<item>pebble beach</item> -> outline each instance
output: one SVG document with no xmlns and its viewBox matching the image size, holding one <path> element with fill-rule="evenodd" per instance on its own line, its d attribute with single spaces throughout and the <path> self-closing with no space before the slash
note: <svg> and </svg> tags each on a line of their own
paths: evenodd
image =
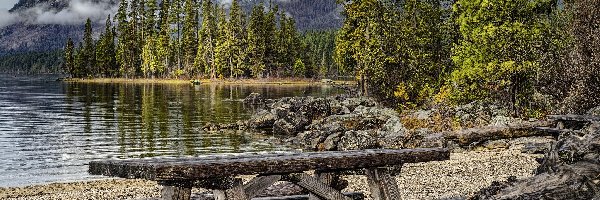
<svg viewBox="0 0 600 200">
<path fill-rule="evenodd" d="M 522 140 L 511 141 L 510 147 L 498 149 L 482 149 L 451 153 L 450 160 L 423 163 L 407 164 L 403 166 L 401 175 L 396 177 L 399 186 L 404 199 L 461 199 L 469 196 L 483 188 L 488 186 L 494 181 L 504 181 L 510 176 L 515 176 L 519 179 L 532 176 L 532 171 L 539 165 L 534 159 L 543 155 L 521 153 Z M 0 188 L 0 199 L 14 200 L 35 199 L 140 199 L 156 198 L 160 196 L 160 187 L 154 181 L 115 179 L 66 183 L 58 183 L 12 188 Z M 365 176 L 350 175 L 344 177 L 350 182 L 347 191 L 362 191 L 370 199 Z M 194 189 L 193 193 L 204 192 L 200 189 Z"/>
</svg>

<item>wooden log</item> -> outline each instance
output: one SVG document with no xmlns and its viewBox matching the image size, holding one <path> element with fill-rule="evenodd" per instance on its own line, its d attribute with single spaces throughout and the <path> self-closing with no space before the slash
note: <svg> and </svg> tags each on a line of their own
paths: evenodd
<svg viewBox="0 0 600 200">
<path fill-rule="evenodd" d="M 468 146 L 473 144 L 477 144 L 485 141 L 503 139 L 516 138 L 520 137 L 543 136 L 549 136 L 553 134 L 543 131 L 537 130 L 536 127 L 550 126 L 551 122 L 547 121 L 539 121 L 537 122 L 526 122 L 518 124 L 514 124 L 507 126 L 489 126 L 477 128 L 473 128 L 465 129 L 457 131 L 450 131 L 442 133 L 446 140 L 453 141 L 457 143 L 462 146 Z"/>
<path fill-rule="evenodd" d="M 217 156 L 188 158 L 166 159 L 155 158 L 149 159 L 97 161 L 90 162 L 89 169 L 90 174 L 121 177 L 126 178 L 140 178 L 159 181 L 166 180 L 172 181 L 212 179 L 222 177 L 230 177 L 240 175 L 267 174 L 282 174 L 300 172 L 312 170 L 323 171 L 337 171 L 366 168 L 381 167 L 406 163 L 425 162 L 449 159 L 449 150 L 442 148 L 421 148 L 417 149 L 401 149 L 397 150 L 379 149 L 330 152 L 318 152 L 287 154 L 274 153 L 254 154 L 249 156 L 245 155 L 233 156 Z"/>
<path fill-rule="evenodd" d="M 568 114 L 566 115 L 548 115 L 547 118 L 550 119 L 560 121 L 569 121 L 588 122 L 600 122 L 600 116 L 594 115 L 580 115 Z"/>
<path fill-rule="evenodd" d="M 301 187 L 306 189 L 317 196 L 326 200 L 352 200 L 345 196 L 339 191 L 332 188 L 324 183 L 320 181 L 316 178 L 304 173 L 296 173 L 292 174 L 283 176 L 283 180 L 294 183 Z"/>
<path fill-rule="evenodd" d="M 400 200 L 401 198 L 398 185 L 396 180 L 386 168 L 372 168 L 366 170 L 367 179 L 371 193 L 373 199 L 382 200 Z"/>
</svg>

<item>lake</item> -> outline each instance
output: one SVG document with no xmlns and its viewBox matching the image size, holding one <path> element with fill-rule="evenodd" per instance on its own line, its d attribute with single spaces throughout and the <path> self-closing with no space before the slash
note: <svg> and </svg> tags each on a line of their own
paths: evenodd
<svg viewBox="0 0 600 200">
<path fill-rule="evenodd" d="M 277 98 L 287 96 L 327 96 L 341 93 L 336 89 L 325 85 L 301 86 L 208 84 L 197 86 L 184 84 L 94 83 L 70 83 L 55 81 L 58 76 L 43 76 L 29 77 L 6 75 L 0 75 L 0 187 L 8 187 L 50 183 L 97 179 L 103 177 L 87 175 L 87 163 L 94 160 L 154 157 L 178 157 L 230 152 L 240 152 L 286 150 L 290 148 L 269 143 L 268 135 L 244 133 L 206 133 L 201 130 L 206 122 L 225 123 L 247 119 L 255 109 L 244 105 L 241 100 L 253 92 L 259 93 L 268 98 Z"/>
</svg>

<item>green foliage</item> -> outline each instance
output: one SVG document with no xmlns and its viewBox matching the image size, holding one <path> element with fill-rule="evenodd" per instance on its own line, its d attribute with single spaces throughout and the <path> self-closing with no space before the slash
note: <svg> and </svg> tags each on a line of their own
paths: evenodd
<svg viewBox="0 0 600 200">
<path fill-rule="evenodd" d="M 454 6 L 454 10 L 458 15 L 456 22 L 459 26 L 462 39 L 455 47 L 452 58 L 457 68 L 452 74 L 450 81 L 453 91 L 452 99 L 458 102 L 465 102 L 488 99 L 507 103 L 517 111 L 527 107 L 533 93 L 532 87 L 534 82 L 535 73 L 540 66 L 541 46 L 544 40 L 544 33 L 549 27 L 543 23 L 543 19 L 547 17 L 549 13 L 546 9 L 552 2 L 544 0 L 500 0 L 492 1 L 470 0 L 459 0 Z"/>
<path fill-rule="evenodd" d="M 301 59 L 297 59 L 295 62 L 293 69 L 294 73 L 294 75 L 298 77 L 302 77 L 304 76 L 306 72 L 306 68 L 304 64 Z"/>
<path fill-rule="evenodd" d="M 305 57 L 307 68 L 307 73 L 311 76 L 322 77 L 338 75 L 344 75 L 337 67 L 333 59 L 333 53 L 335 49 L 335 45 L 336 31 L 310 31 L 303 34 L 301 38 L 303 45 L 306 45 L 306 47 L 300 50 L 305 52 L 306 58 Z"/>
<path fill-rule="evenodd" d="M 424 104 L 440 88 L 451 67 L 449 60 L 450 45 L 453 41 L 452 28 L 448 23 L 449 15 L 447 10 L 437 1 L 430 2 L 426 1 L 411 0 L 400 2 L 392 1 L 365 0 L 361 1 L 352 1 L 345 4 L 346 21 L 338 33 L 336 40 L 335 61 L 342 72 L 354 71 L 360 82 L 361 92 L 364 96 L 370 93 L 389 103 L 399 103 Z"/>
</svg>

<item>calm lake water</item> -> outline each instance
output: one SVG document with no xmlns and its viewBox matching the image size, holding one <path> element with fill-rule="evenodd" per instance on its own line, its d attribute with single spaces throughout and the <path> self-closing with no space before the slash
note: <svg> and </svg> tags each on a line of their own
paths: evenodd
<svg viewBox="0 0 600 200">
<path fill-rule="evenodd" d="M 254 109 L 242 105 L 241 100 L 254 91 L 268 98 L 276 98 L 286 96 L 325 96 L 340 93 L 336 89 L 326 86 L 314 86 L 204 85 L 200 86 L 159 84 L 92 84 L 55 82 L 56 76 L 27 77 L 7 75 L 0 75 L 0 187 L 20 186 L 45 183 L 95 179 L 101 177 L 87 175 L 87 162 L 94 160 L 150 157 L 177 157 L 230 152 L 285 150 L 286 147 L 273 145 L 265 141 L 266 136 L 254 134 L 208 134 L 199 130 L 207 122 L 233 122 L 248 118 Z"/>
</svg>

